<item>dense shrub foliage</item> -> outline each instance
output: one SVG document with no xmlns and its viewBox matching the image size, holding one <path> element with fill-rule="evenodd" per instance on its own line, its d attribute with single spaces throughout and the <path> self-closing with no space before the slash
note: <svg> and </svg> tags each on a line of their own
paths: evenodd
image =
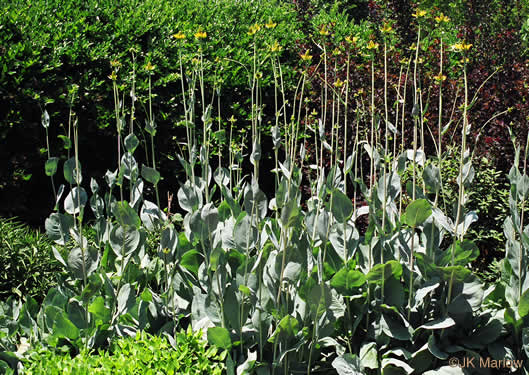
<svg viewBox="0 0 529 375">
<path fill-rule="evenodd" d="M 9 219 L 0 219 L 0 299 L 4 300 L 11 296 L 19 297 L 30 296 L 40 301 L 44 298 L 48 291 L 58 280 L 57 274 L 60 270 L 59 264 L 52 255 L 52 243 L 46 236 L 39 232 L 31 229 L 17 221 Z"/>
<path fill-rule="evenodd" d="M 48 374 L 52 375 L 73 374 L 121 374 L 125 375 L 134 374 L 182 374 L 191 375 L 214 374 L 221 375 L 224 367 L 222 363 L 227 352 L 221 352 L 214 347 L 208 346 L 202 338 L 200 332 L 182 331 L 169 341 L 164 337 L 158 337 L 139 333 L 133 338 L 124 338 L 114 341 L 109 349 L 98 353 L 83 351 L 78 355 L 72 358 L 69 352 L 51 351 L 44 349 L 33 349 L 27 355 L 26 365 L 20 374 Z"/>
</svg>

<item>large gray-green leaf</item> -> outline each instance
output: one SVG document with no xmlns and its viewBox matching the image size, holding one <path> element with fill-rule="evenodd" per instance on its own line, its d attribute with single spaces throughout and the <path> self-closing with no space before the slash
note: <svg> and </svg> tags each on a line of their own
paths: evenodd
<svg viewBox="0 0 529 375">
<path fill-rule="evenodd" d="M 385 369 L 390 366 L 395 367 L 397 367 L 402 369 L 407 373 L 405 374 L 409 374 L 413 373 L 414 369 L 406 363 L 403 361 L 393 358 L 383 358 L 381 364 L 382 369 Z M 385 370 L 384 373 L 386 372 Z"/>
<path fill-rule="evenodd" d="M 234 242 L 240 250 L 246 251 L 248 249 L 252 249 L 256 244 L 258 233 L 257 229 L 252 223 L 251 217 L 248 215 L 246 215 L 236 221 L 233 233 Z"/>
<path fill-rule="evenodd" d="M 130 180 L 135 180 L 138 176 L 139 175 L 138 170 L 138 165 L 135 159 L 131 153 L 127 152 L 122 156 L 121 163 L 121 168 L 120 172 L 123 176 L 124 177 Z"/>
<path fill-rule="evenodd" d="M 51 157 L 46 161 L 45 166 L 45 174 L 48 176 L 54 176 L 56 173 L 58 165 L 59 159 L 58 157 Z"/>
<path fill-rule="evenodd" d="M 177 195 L 179 204 L 180 204 L 181 208 L 188 212 L 192 212 L 196 210 L 202 206 L 202 193 L 196 185 L 192 185 L 190 181 L 186 181 L 186 182 L 178 191 Z"/>
<path fill-rule="evenodd" d="M 135 294 L 134 289 L 132 289 L 130 283 L 125 283 L 127 284 L 122 285 L 119 291 L 117 298 L 118 305 L 117 314 L 122 314 L 126 313 L 134 306 L 135 302 Z"/>
<path fill-rule="evenodd" d="M 343 223 L 347 221 L 352 216 L 353 212 L 353 205 L 351 199 L 345 195 L 342 191 L 336 189 L 332 192 L 331 201 L 331 212 L 338 222 Z"/>
<path fill-rule="evenodd" d="M 437 319 L 426 323 L 417 328 L 416 331 L 420 329 L 435 330 L 448 328 L 453 326 L 456 324 L 454 320 L 453 319 L 449 317 L 444 317 L 446 318 Z"/>
<path fill-rule="evenodd" d="M 379 367 L 378 362 L 378 354 L 377 347 L 375 342 L 364 343 L 360 349 L 360 354 L 359 354 L 361 365 L 365 368 L 376 369 Z"/>
<path fill-rule="evenodd" d="M 247 187 L 246 191 L 244 195 L 244 207 L 247 213 L 249 214 L 258 216 L 260 219 L 264 219 L 266 216 L 268 208 L 268 204 L 266 196 L 259 188 L 254 180 L 252 185 Z"/>
<path fill-rule="evenodd" d="M 158 228 L 162 226 L 165 221 L 167 220 L 167 216 L 160 209 L 157 205 L 149 201 L 145 200 L 142 207 L 140 215 L 141 216 L 141 220 L 146 228 L 150 231 L 153 231 Z"/>
<path fill-rule="evenodd" d="M 431 354 L 432 354 L 439 359 L 444 360 L 448 359 L 449 355 L 439 347 L 436 337 L 432 334 L 431 334 L 428 340 L 428 348 Z"/>
<path fill-rule="evenodd" d="M 89 245 L 83 252 L 80 247 L 76 247 L 71 250 L 69 254 L 67 262 L 69 269 L 77 279 L 83 279 L 84 275 L 89 276 L 97 269 L 99 262 L 99 253 L 97 249 Z"/>
<path fill-rule="evenodd" d="M 81 208 L 85 206 L 87 201 L 87 194 L 83 187 L 74 187 L 70 193 L 66 197 L 64 203 L 64 208 L 66 212 L 72 215 L 78 214 L 81 210 Z"/>
<path fill-rule="evenodd" d="M 112 212 L 114 216 L 118 222 L 121 226 L 128 226 L 136 228 L 139 228 L 141 224 L 141 221 L 136 211 L 131 207 L 127 201 L 116 201 L 112 206 Z"/>
<path fill-rule="evenodd" d="M 403 219 L 404 223 L 405 223 L 411 227 L 415 227 L 424 223 L 430 216 L 432 212 L 432 208 L 429 202 L 425 199 L 418 199 L 409 204 L 406 209 Z"/>
<path fill-rule="evenodd" d="M 529 314 L 529 290 L 528 288 L 522 295 L 519 302 L 518 308 L 518 312 L 521 318 L 523 318 Z"/>
<path fill-rule="evenodd" d="M 58 213 L 52 213 L 45 221 L 45 228 L 47 236 L 56 243 L 63 246 L 69 241 L 70 237 L 70 229 L 74 227 L 74 220 L 72 216 Z"/>
<path fill-rule="evenodd" d="M 153 184 L 153 185 L 157 185 L 161 178 L 160 174 L 156 169 L 149 167 L 145 165 L 142 165 L 141 172 L 142 177 L 147 181 Z"/>
<path fill-rule="evenodd" d="M 359 358 L 353 354 L 347 353 L 342 356 L 337 357 L 332 363 L 333 368 L 337 371 L 338 375 L 364 375 L 363 369 Z"/>
<path fill-rule="evenodd" d="M 220 327 L 211 327 L 213 328 L 208 328 L 207 333 L 207 338 L 209 343 L 218 347 L 222 349 L 230 350 L 232 345 L 231 338 L 229 332 L 226 328 Z"/>
<path fill-rule="evenodd" d="M 200 216 L 207 230 L 211 233 L 212 233 L 216 230 L 219 220 L 218 209 L 212 204 L 214 203 L 208 203 L 203 207 L 201 212 L 201 216 Z"/>
<path fill-rule="evenodd" d="M 121 226 L 115 226 L 112 230 L 110 234 L 110 244 L 114 253 L 118 256 L 123 258 L 133 253 L 137 249 L 140 242 L 140 234 L 138 230 L 132 227 L 128 226 L 125 227 Z"/>
<path fill-rule="evenodd" d="M 435 193 L 439 191 L 441 187 L 441 181 L 440 168 L 432 164 L 428 164 L 424 169 L 423 174 L 423 179 L 427 188 L 430 192 Z"/>
<path fill-rule="evenodd" d="M 352 269 L 342 268 L 335 274 L 331 280 L 331 286 L 337 290 L 337 292 L 344 296 L 350 296 L 354 295 L 358 292 L 358 288 L 365 284 L 366 280 L 365 276 L 361 271 Z"/>
<path fill-rule="evenodd" d="M 131 154 L 133 154 L 139 144 L 139 141 L 137 137 L 132 133 L 125 138 L 124 143 L 127 151 Z"/>
<path fill-rule="evenodd" d="M 65 162 L 63 168 L 64 176 L 67 182 L 71 184 L 78 184 L 80 185 L 82 181 L 81 166 L 80 160 L 76 162 L 76 161 L 75 157 L 72 157 Z M 78 169 L 76 169 L 76 163 L 78 165 Z"/>
</svg>

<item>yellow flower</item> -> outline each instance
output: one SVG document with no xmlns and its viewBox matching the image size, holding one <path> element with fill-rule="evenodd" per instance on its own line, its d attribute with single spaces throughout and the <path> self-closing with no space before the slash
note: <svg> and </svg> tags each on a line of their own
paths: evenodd
<svg viewBox="0 0 529 375">
<path fill-rule="evenodd" d="M 344 83 L 339 77 L 334 83 L 334 86 L 338 88 L 339 88 L 343 87 Z"/>
<path fill-rule="evenodd" d="M 328 30 L 327 30 L 325 25 L 322 25 L 319 31 L 319 34 L 323 36 L 328 36 L 330 34 Z"/>
<path fill-rule="evenodd" d="M 207 33 L 204 31 L 200 29 L 194 34 L 194 37 L 197 39 L 205 39 L 207 37 Z"/>
<path fill-rule="evenodd" d="M 277 52 L 281 51 L 282 48 L 277 41 L 277 39 L 270 47 L 271 52 Z"/>
<path fill-rule="evenodd" d="M 469 59 L 470 58 L 466 57 L 461 59 L 461 63 L 464 63 L 462 64 L 467 63 L 469 62 Z"/>
<path fill-rule="evenodd" d="M 428 13 L 426 12 L 428 11 L 424 10 L 417 9 L 415 13 L 411 15 L 414 16 L 412 17 L 419 18 L 423 17 Z"/>
<path fill-rule="evenodd" d="M 387 23 L 386 23 L 382 26 L 381 31 L 383 33 L 391 33 L 393 29 L 391 25 Z"/>
<path fill-rule="evenodd" d="M 258 80 L 262 78 L 263 77 L 263 73 L 261 72 L 256 72 L 255 77 L 256 80 Z"/>
<path fill-rule="evenodd" d="M 110 63 L 111 67 L 115 68 L 119 68 L 123 65 L 117 60 L 112 60 Z"/>
<path fill-rule="evenodd" d="M 174 34 L 173 33 L 172 37 L 178 40 L 182 40 L 186 38 L 185 34 L 181 33 L 183 32 L 179 32 Z"/>
<path fill-rule="evenodd" d="M 257 23 L 249 27 L 248 35 L 253 35 L 257 33 L 261 28 L 261 26 Z"/>
<path fill-rule="evenodd" d="M 440 74 L 437 75 L 433 77 L 435 81 L 439 83 L 446 80 L 446 75 L 440 73 Z"/>
<path fill-rule="evenodd" d="M 442 12 L 439 16 L 435 17 L 435 21 L 439 23 L 448 23 L 450 20 L 450 18 L 445 15 Z"/>
<path fill-rule="evenodd" d="M 237 121 L 234 116 L 233 114 L 232 116 L 227 120 L 233 124 L 234 123 Z"/>
<path fill-rule="evenodd" d="M 341 51 L 337 48 L 335 48 L 332 53 L 333 53 L 333 55 L 337 56 L 341 54 Z"/>
<path fill-rule="evenodd" d="M 152 65 L 151 62 L 149 62 L 144 66 L 146 67 L 144 67 L 146 71 L 150 72 L 154 70 L 155 69 L 155 65 Z"/>
<path fill-rule="evenodd" d="M 374 42 L 371 40 L 370 40 L 367 46 L 367 49 L 372 50 L 372 49 L 376 49 L 378 48 L 379 44 Z"/>
<path fill-rule="evenodd" d="M 345 39 L 348 43 L 355 44 L 356 44 L 359 38 L 356 36 L 346 36 Z"/>
<path fill-rule="evenodd" d="M 277 25 L 277 23 L 275 23 L 269 18 L 268 22 L 265 25 L 266 28 L 269 29 L 275 28 Z"/>
<path fill-rule="evenodd" d="M 303 54 L 300 54 L 301 59 L 304 61 L 310 61 L 312 59 L 312 55 L 309 54 L 309 50 L 305 50 L 307 51 Z"/>
<path fill-rule="evenodd" d="M 410 61 L 410 59 L 406 58 L 402 58 L 399 62 L 404 65 L 408 64 Z"/>
<path fill-rule="evenodd" d="M 459 52 L 464 51 L 468 51 L 471 47 L 473 45 L 468 43 L 462 42 L 458 43 L 457 43 L 451 46 L 452 51 Z"/>
<path fill-rule="evenodd" d="M 417 47 L 416 43 L 412 43 L 408 48 L 410 51 L 414 51 Z"/>
<path fill-rule="evenodd" d="M 108 76 L 108 78 L 114 81 L 117 79 L 117 75 L 115 71 L 112 71 L 111 75 Z"/>
</svg>

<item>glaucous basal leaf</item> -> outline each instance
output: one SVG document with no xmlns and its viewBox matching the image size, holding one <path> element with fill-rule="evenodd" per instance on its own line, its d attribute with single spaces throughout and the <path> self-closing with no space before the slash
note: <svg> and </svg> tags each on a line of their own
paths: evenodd
<svg viewBox="0 0 529 375">
<path fill-rule="evenodd" d="M 352 269 L 342 268 L 335 274 L 331 280 L 331 286 L 339 293 L 344 296 L 351 296 L 357 294 L 359 287 L 365 284 L 366 278 L 364 274 L 360 271 Z"/>
<path fill-rule="evenodd" d="M 81 184 L 82 180 L 82 175 L 81 171 L 82 169 L 80 160 L 76 162 L 75 156 L 70 158 L 64 163 L 63 170 L 64 176 L 66 181 L 71 184 Z M 75 168 L 78 164 L 78 169 Z"/>
<path fill-rule="evenodd" d="M 233 232 L 233 238 L 236 245 L 240 250 L 252 249 L 256 244 L 258 233 L 257 228 L 252 225 L 252 221 L 250 215 L 245 215 L 241 218 L 239 218 L 235 224 Z"/>
<path fill-rule="evenodd" d="M 58 165 L 59 159 L 58 157 L 51 157 L 46 161 L 45 166 L 45 174 L 48 176 L 54 176 L 56 173 Z"/>
<path fill-rule="evenodd" d="M 445 318 L 436 319 L 436 320 L 428 322 L 422 325 L 415 330 L 417 331 L 420 329 L 432 330 L 445 329 L 453 326 L 456 324 L 454 320 L 453 319 L 449 317 L 445 317 Z"/>
<path fill-rule="evenodd" d="M 191 184 L 192 183 L 188 180 L 178 191 L 177 195 L 179 204 L 181 208 L 188 212 L 192 212 L 196 210 L 202 206 L 202 194 L 196 186 Z"/>
<path fill-rule="evenodd" d="M 72 216 L 64 214 L 56 213 L 52 213 L 45 221 L 45 228 L 47 236 L 56 243 L 63 246 L 69 241 L 70 237 L 70 229 L 74 227 L 74 220 Z"/>
<path fill-rule="evenodd" d="M 244 195 L 244 206 L 247 213 L 253 215 L 257 215 L 260 219 L 264 219 L 266 216 L 268 205 L 266 195 L 258 188 L 247 186 L 246 191 Z"/>
<path fill-rule="evenodd" d="M 450 366 L 444 366 L 433 370 L 427 371 L 422 374 L 425 375 L 463 375 L 467 374 L 463 371 L 463 369 L 457 366 L 454 367 Z"/>
<path fill-rule="evenodd" d="M 218 347 L 222 349 L 230 350 L 232 346 L 231 338 L 229 332 L 226 328 L 220 327 L 212 327 L 207 329 L 207 338 L 209 343 Z"/>
<path fill-rule="evenodd" d="M 161 177 L 159 172 L 155 169 L 144 165 L 142 165 L 141 174 L 144 179 L 154 185 L 157 185 L 160 180 Z"/>
<path fill-rule="evenodd" d="M 117 299 L 118 305 L 117 313 L 120 314 L 126 313 L 134 306 L 135 302 L 135 291 L 128 282 L 127 284 L 122 285 L 118 293 Z"/>
<path fill-rule="evenodd" d="M 347 353 L 342 356 L 337 357 L 332 363 L 333 368 L 337 371 L 338 375 L 364 375 L 363 367 L 362 367 L 360 359 L 354 354 Z"/>
<path fill-rule="evenodd" d="M 373 267 L 366 276 L 367 280 L 374 283 L 378 284 L 382 284 L 382 279 L 386 280 L 392 276 L 398 280 L 402 274 L 402 265 L 398 262 L 394 260 L 390 260 L 384 264 L 378 264 Z"/>
<path fill-rule="evenodd" d="M 523 318 L 529 314 L 529 290 L 526 290 L 522 295 L 519 302 L 518 308 L 518 312 L 521 318 Z"/>
<path fill-rule="evenodd" d="M 336 189 L 332 191 L 331 202 L 331 211 L 336 220 L 340 223 L 346 222 L 352 216 L 353 212 L 353 205 L 351 199 L 345 195 L 342 191 Z"/>
<path fill-rule="evenodd" d="M 214 173 L 214 180 L 221 189 L 224 185 L 224 187 L 228 187 L 229 186 L 230 178 L 229 172 L 226 168 L 220 167 L 219 166 Z"/>
<path fill-rule="evenodd" d="M 71 250 L 68 256 L 68 260 L 67 261 L 69 270 L 71 271 L 76 278 L 82 280 L 84 276 L 88 277 L 96 270 L 99 264 L 99 253 L 97 249 L 91 246 L 89 246 L 83 250 L 79 247 L 76 247 Z"/>
<path fill-rule="evenodd" d="M 207 203 L 202 209 L 201 214 L 201 218 L 209 232 L 212 233 L 216 230 L 219 220 L 218 209 L 212 204 L 214 203 Z"/>
<path fill-rule="evenodd" d="M 66 197 L 64 203 L 64 208 L 66 212 L 72 215 L 79 213 L 82 207 L 84 207 L 87 202 L 87 194 L 83 187 L 74 187 L 70 193 Z"/>
<path fill-rule="evenodd" d="M 96 219 L 100 218 L 104 216 L 104 209 L 105 207 L 104 202 L 102 198 L 95 194 L 90 198 L 90 206 L 93 212 Z"/>
<path fill-rule="evenodd" d="M 139 141 L 137 137 L 132 133 L 126 137 L 124 141 L 126 149 L 129 153 L 133 154 L 139 144 Z"/>
<path fill-rule="evenodd" d="M 259 141 L 257 140 L 253 141 L 252 152 L 250 155 L 250 160 L 253 166 L 254 165 L 260 161 L 261 157 L 261 146 Z"/>
<path fill-rule="evenodd" d="M 62 311 L 56 315 L 55 320 L 53 324 L 53 336 L 58 337 L 63 337 L 72 340 L 76 340 L 79 336 L 80 332 L 78 328 L 68 319 L 66 312 Z"/>
<path fill-rule="evenodd" d="M 429 218 L 432 213 L 432 208 L 429 202 L 425 199 L 419 199 L 412 202 L 407 206 L 403 219 L 404 223 L 405 223 L 411 227 L 415 227 L 422 224 Z"/>
<path fill-rule="evenodd" d="M 149 201 L 145 200 L 142 207 L 140 215 L 144 226 L 150 231 L 154 231 L 157 228 L 162 226 L 167 219 L 166 214 L 155 204 Z"/>
<path fill-rule="evenodd" d="M 97 296 L 94 300 L 88 307 L 88 312 L 90 312 L 97 326 L 110 322 L 111 316 L 111 310 L 105 306 L 105 302 L 103 296 Z"/>
<path fill-rule="evenodd" d="M 144 183 L 142 179 L 137 179 L 134 184 L 131 188 L 132 189 L 131 194 L 131 199 L 130 204 L 132 208 L 136 211 L 139 209 L 139 206 L 143 198 L 143 191 Z"/>
<path fill-rule="evenodd" d="M 134 180 L 137 178 L 138 174 L 138 165 L 135 159 L 131 153 L 127 152 L 122 156 L 121 163 L 121 168 L 120 172 L 123 176 L 124 177 L 130 180 Z"/>
<path fill-rule="evenodd" d="M 112 204 L 111 210 L 118 223 L 122 226 L 131 226 L 129 227 L 139 228 L 141 224 L 141 220 L 135 210 L 131 207 L 127 201 L 117 201 Z"/>
<path fill-rule="evenodd" d="M 123 258 L 129 255 L 135 251 L 139 246 L 141 237 L 139 231 L 133 227 L 127 226 L 114 226 L 110 233 L 110 244 L 114 253 L 118 256 Z"/>
<path fill-rule="evenodd" d="M 359 355 L 361 364 L 365 368 L 376 369 L 379 367 L 378 362 L 378 354 L 377 347 L 375 342 L 364 343 L 360 349 Z"/>
<path fill-rule="evenodd" d="M 439 167 L 432 164 L 428 164 L 424 169 L 423 174 L 423 179 L 428 190 L 433 193 L 439 192 L 441 185 L 441 176 Z"/>
</svg>

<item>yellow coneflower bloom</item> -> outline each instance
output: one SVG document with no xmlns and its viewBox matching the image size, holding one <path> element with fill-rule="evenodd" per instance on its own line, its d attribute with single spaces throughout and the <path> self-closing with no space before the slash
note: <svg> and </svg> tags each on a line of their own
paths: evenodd
<svg viewBox="0 0 529 375">
<path fill-rule="evenodd" d="M 111 75 L 108 76 L 108 78 L 114 81 L 117 79 L 117 75 L 115 71 L 112 71 Z"/>
<path fill-rule="evenodd" d="M 440 73 L 440 74 L 437 75 L 433 77 L 435 81 L 439 83 L 446 80 L 446 75 Z"/>
<path fill-rule="evenodd" d="M 411 15 L 414 16 L 412 17 L 419 18 L 423 17 L 428 13 L 426 12 L 428 11 L 424 10 L 417 9 L 415 13 Z"/>
<path fill-rule="evenodd" d="M 182 40 L 186 38 L 185 34 L 181 33 L 183 32 L 179 32 L 172 35 L 173 38 L 178 40 Z"/>
<path fill-rule="evenodd" d="M 312 59 L 312 55 L 309 54 L 309 50 L 306 50 L 304 54 L 300 54 L 301 59 L 304 61 L 310 61 Z"/>
<path fill-rule="evenodd" d="M 328 30 L 327 30 L 325 25 L 324 25 L 320 28 L 319 33 L 320 35 L 324 36 L 328 36 L 330 34 Z"/>
<path fill-rule="evenodd" d="M 356 36 L 346 36 L 345 39 L 348 43 L 355 44 L 356 44 L 359 38 Z"/>
<path fill-rule="evenodd" d="M 205 39 L 207 37 L 207 33 L 204 31 L 199 29 L 199 31 L 197 31 L 194 35 L 195 38 L 198 39 Z"/>
<path fill-rule="evenodd" d="M 271 52 L 277 52 L 281 51 L 282 48 L 277 41 L 277 39 L 270 47 Z"/>
<path fill-rule="evenodd" d="M 464 51 L 468 51 L 471 47 L 473 45 L 468 43 L 462 42 L 458 43 L 457 43 L 451 46 L 452 51 L 459 52 Z"/>
<path fill-rule="evenodd" d="M 383 33 L 391 33 L 393 29 L 391 25 L 387 23 L 386 23 L 382 26 L 381 31 Z"/>
<path fill-rule="evenodd" d="M 253 35 L 257 33 L 261 28 L 261 26 L 257 23 L 249 27 L 248 35 Z"/>
<path fill-rule="evenodd" d="M 155 65 L 152 65 L 151 62 L 149 62 L 144 66 L 146 67 L 144 67 L 146 71 L 153 71 L 155 69 Z"/>
<path fill-rule="evenodd" d="M 266 28 L 269 29 L 275 28 L 277 25 L 277 23 L 274 23 L 270 18 L 267 23 L 265 25 Z"/>
<path fill-rule="evenodd" d="M 110 63 L 111 67 L 115 68 L 119 68 L 123 65 L 117 60 L 112 60 Z"/>
<path fill-rule="evenodd" d="M 334 86 L 338 88 L 339 88 L 343 87 L 344 83 L 339 77 L 334 83 Z"/>
<path fill-rule="evenodd" d="M 435 21 L 439 23 L 448 23 L 450 20 L 450 18 L 445 15 L 442 12 L 440 15 L 435 17 Z"/>
<path fill-rule="evenodd" d="M 371 40 L 370 40 L 367 46 L 367 49 L 371 50 L 373 49 L 377 49 L 379 46 L 379 44 L 374 42 Z"/>
</svg>

